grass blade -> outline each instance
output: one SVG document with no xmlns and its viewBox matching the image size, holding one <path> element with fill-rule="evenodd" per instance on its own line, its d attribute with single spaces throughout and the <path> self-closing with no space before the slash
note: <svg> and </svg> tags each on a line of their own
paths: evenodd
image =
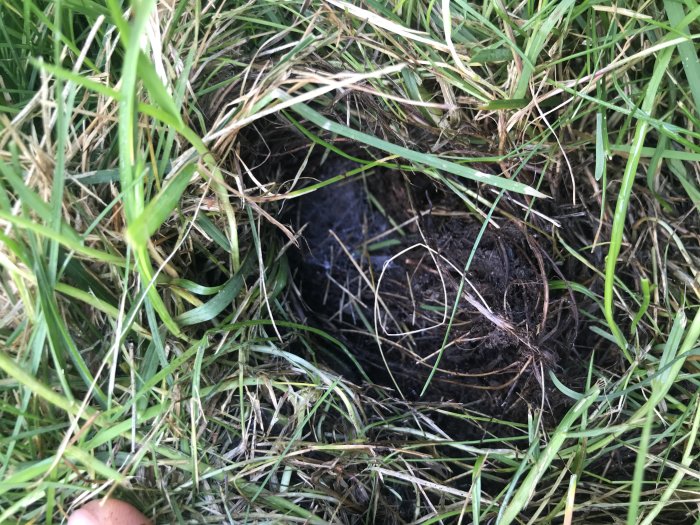
<svg viewBox="0 0 700 525">
<path fill-rule="evenodd" d="M 331 132 L 381 150 L 391 154 L 400 156 L 416 163 L 432 167 L 464 178 L 496 187 L 506 190 L 531 196 L 546 198 L 544 194 L 525 184 L 505 178 L 485 173 L 441 158 L 434 155 L 414 151 L 404 147 L 396 145 L 375 137 L 329 120 L 305 104 L 297 103 L 291 107 L 295 112 L 322 128 Z M 283 100 L 289 100 L 287 93 L 277 90 L 278 97 Z"/>
<path fill-rule="evenodd" d="M 633 362 L 633 358 L 629 352 L 626 339 L 615 320 L 613 308 L 615 271 L 619 254 L 621 249 L 622 240 L 633 183 L 636 175 L 644 142 L 650 126 L 646 120 L 640 120 L 637 124 L 631 147 L 631 152 L 622 179 L 615 209 L 611 235 L 605 269 L 604 308 L 605 317 L 618 345 L 629 362 Z M 641 108 L 644 113 L 651 114 L 654 107 L 660 85 L 665 75 L 673 53 L 673 48 L 664 48 L 657 57 L 653 73 L 646 90 L 644 99 Z"/>
<path fill-rule="evenodd" d="M 499 525 L 508 525 L 513 522 L 521 511 L 532 497 L 537 484 L 561 448 L 567 437 L 567 433 L 574 424 L 581 418 L 596 399 L 600 393 L 600 388 L 595 386 L 588 391 L 586 396 L 577 402 L 562 419 L 546 447 L 541 452 L 536 462 L 530 469 L 529 473 L 515 493 L 512 500 L 505 509 L 499 521 Z"/>
</svg>

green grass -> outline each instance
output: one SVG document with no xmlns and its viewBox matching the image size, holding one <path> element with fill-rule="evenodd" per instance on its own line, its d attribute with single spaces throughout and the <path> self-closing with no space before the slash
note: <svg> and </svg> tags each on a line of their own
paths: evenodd
<svg viewBox="0 0 700 525">
<path fill-rule="evenodd" d="M 396 508 L 411 507 L 407 521 L 417 523 L 685 523 L 697 523 L 700 331 L 699 239 L 700 71 L 697 49 L 700 9 L 696 1 L 613 2 L 317 1 L 255 2 L 0 0 L 0 523 L 59 523 L 83 501 L 112 494 L 130 501 L 159 523 L 400 523 Z M 573 398 L 569 410 L 552 426 L 535 405 L 527 422 L 493 422 L 472 407 L 407 403 L 400 396 L 356 386 L 328 364 L 330 355 L 352 363 L 353 351 L 333 335 L 303 323 L 289 302 L 293 287 L 285 251 L 294 235 L 276 214 L 280 205 L 341 179 L 294 187 L 256 163 L 287 140 L 309 157 L 333 151 L 359 163 L 347 176 L 362 176 L 378 167 L 425 174 L 451 191 L 486 225 L 493 216 L 535 228 L 531 216 L 543 217 L 551 229 L 537 232 L 555 248 L 557 261 L 572 257 L 588 267 L 597 283 L 552 281 L 549 290 L 568 290 L 596 306 L 583 313 L 596 348 L 584 355 L 589 364 L 587 384 L 570 385 L 546 368 L 542 380 Z M 584 214 L 591 232 L 561 231 L 551 203 Z M 481 440 L 455 441 L 449 429 L 461 425 L 485 429 Z M 222 278 L 210 283 L 205 267 Z"/>
</svg>

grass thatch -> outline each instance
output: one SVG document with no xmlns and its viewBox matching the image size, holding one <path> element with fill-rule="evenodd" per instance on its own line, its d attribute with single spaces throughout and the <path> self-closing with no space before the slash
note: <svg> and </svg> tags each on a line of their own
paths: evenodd
<svg viewBox="0 0 700 525">
<path fill-rule="evenodd" d="M 0 6 L 0 447 L 0 523 L 62 522 L 69 511 L 91 498 L 115 495 L 131 501 L 159 523 L 695 523 L 698 519 L 698 355 L 700 284 L 698 280 L 700 64 L 697 55 L 698 5 L 694 2 L 629 2 L 624 8 L 608 2 L 348 2 L 341 0 L 221 2 L 165 1 L 3 0 Z M 294 288 L 286 254 L 298 240 L 292 225 L 277 213 L 284 204 L 323 185 L 302 168 L 329 151 L 354 157 L 364 174 L 378 167 L 423 173 L 453 193 L 480 222 L 495 216 L 539 229 L 555 262 L 574 260 L 587 270 L 580 280 L 551 280 L 550 290 L 570 289 L 587 307 L 584 384 L 557 383 L 555 370 L 540 369 L 542 384 L 573 399 L 552 425 L 533 403 L 528 420 L 493 422 L 472 406 L 404 401 L 391 390 L 353 384 L 326 356 L 354 354 L 336 335 L 307 325 L 293 306 Z M 483 431 L 479 439 L 455 442 L 452 430 L 461 424 Z"/>
</svg>

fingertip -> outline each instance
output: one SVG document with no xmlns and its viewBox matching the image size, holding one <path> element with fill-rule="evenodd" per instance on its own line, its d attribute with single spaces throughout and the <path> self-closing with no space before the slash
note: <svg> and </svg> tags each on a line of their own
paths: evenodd
<svg viewBox="0 0 700 525">
<path fill-rule="evenodd" d="M 87 503 L 79 509 L 72 513 L 69 517 L 67 525 L 152 525 L 152 522 L 133 506 L 130 504 L 117 499 L 110 498 L 106 500 L 93 500 Z"/>
</svg>

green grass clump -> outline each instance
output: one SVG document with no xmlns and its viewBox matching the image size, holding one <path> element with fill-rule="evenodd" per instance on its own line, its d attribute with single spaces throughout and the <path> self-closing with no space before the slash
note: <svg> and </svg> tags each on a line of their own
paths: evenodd
<svg viewBox="0 0 700 525">
<path fill-rule="evenodd" d="M 611 2 L 317 1 L 256 2 L 1 0 L 0 13 L 0 523 L 59 523 L 82 502 L 111 494 L 131 501 L 157 522 L 222 523 L 696 523 L 698 479 L 700 285 L 698 281 L 700 70 L 696 45 L 700 10 L 694 1 L 628 2 L 624 8 Z M 532 215 L 547 218 L 551 230 L 541 232 L 560 259 L 572 258 L 587 266 L 596 282 L 551 281 L 549 290 L 568 290 L 596 306 L 583 313 L 593 345 L 585 384 L 563 385 L 556 370 L 540 370 L 542 385 L 571 397 L 570 406 L 554 425 L 545 424 L 544 408 L 531 406 L 528 422 L 494 422 L 469 406 L 407 402 L 390 391 L 358 386 L 325 364 L 331 355 L 352 362 L 352 350 L 331 334 L 305 324 L 293 307 L 293 288 L 286 253 L 297 237 L 277 214 L 281 204 L 324 185 L 296 186 L 270 166 L 285 147 L 304 162 L 331 152 L 356 158 L 359 174 L 379 166 L 423 173 L 453 192 L 475 218 L 503 217 L 529 227 Z M 569 206 L 586 226 L 571 232 L 556 227 Z M 479 440 L 456 441 L 452 430 L 460 425 L 482 431 Z"/>
</svg>

